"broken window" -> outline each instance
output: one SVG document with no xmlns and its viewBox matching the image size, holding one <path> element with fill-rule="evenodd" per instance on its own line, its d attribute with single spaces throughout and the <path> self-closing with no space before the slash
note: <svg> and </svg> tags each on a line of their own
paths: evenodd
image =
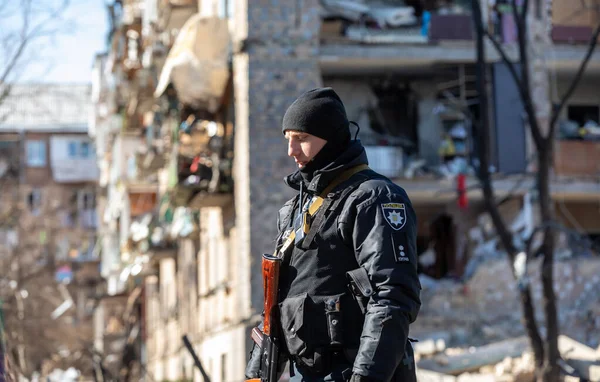
<svg viewBox="0 0 600 382">
<path fill-rule="evenodd" d="M 0 143 L 0 180 L 4 177 L 10 177 L 17 178 L 19 171 L 19 146 L 18 141 L 8 140 L 2 140 Z"/>
<path fill-rule="evenodd" d="M 369 119 L 371 129 L 380 136 L 377 143 L 380 145 L 390 145 L 401 146 L 408 154 L 418 151 L 418 135 L 417 131 L 418 117 L 418 112 L 416 96 L 409 88 L 389 87 L 382 87 L 376 86 L 372 88 L 377 98 L 377 105 L 369 110 Z"/>
<path fill-rule="evenodd" d="M 569 105 L 567 111 L 568 119 L 575 122 L 580 126 L 584 126 L 587 122 L 595 122 L 597 125 L 600 121 L 600 107 L 596 105 Z"/>
<path fill-rule="evenodd" d="M 39 189 L 34 189 L 28 194 L 27 199 L 27 203 L 29 210 L 34 216 L 38 216 L 41 212 L 42 204 L 42 191 Z"/>
<path fill-rule="evenodd" d="M 559 126 L 559 130 L 561 139 L 588 140 L 600 140 L 600 107 L 597 105 L 590 104 L 592 105 L 569 105 L 567 108 L 567 120 L 560 121 Z"/>
<path fill-rule="evenodd" d="M 85 190 L 87 191 L 81 191 L 82 208 L 87 210 L 90 209 L 95 209 L 96 207 L 96 196 L 94 192 L 93 191 L 89 191 Z"/>
<path fill-rule="evenodd" d="M 469 255 L 468 244 L 465 244 L 464 237 L 461 227 L 462 223 L 457 220 L 457 217 L 445 212 L 437 214 L 429 215 L 429 219 L 425 219 L 428 229 L 421 230 L 417 240 L 418 266 L 418 272 L 436 279 L 449 278 L 461 278 L 465 273 L 465 269 Z M 421 209 L 421 213 L 429 214 Z"/>
<path fill-rule="evenodd" d="M 64 213 L 63 226 L 68 227 L 74 227 L 77 219 L 78 205 L 78 194 L 77 190 L 73 190 L 70 194 Z"/>
<path fill-rule="evenodd" d="M 94 228 L 97 226 L 96 211 L 96 196 L 94 191 L 86 189 L 81 190 L 73 190 L 68 198 L 66 207 L 62 213 L 62 225 L 65 227 L 73 227 L 77 224 L 84 228 Z"/>
<path fill-rule="evenodd" d="M 80 190 L 78 194 L 78 202 L 80 219 L 80 223 L 83 228 L 97 228 L 96 209 L 96 196 L 94 192 L 89 190 Z"/>
</svg>

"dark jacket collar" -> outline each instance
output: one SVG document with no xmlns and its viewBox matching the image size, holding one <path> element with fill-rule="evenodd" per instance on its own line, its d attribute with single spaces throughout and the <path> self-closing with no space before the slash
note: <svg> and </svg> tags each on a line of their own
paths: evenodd
<svg viewBox="0 0 600 382">
<path fill-rule="evenodd" d="M 305 190 L 313 194 L 319 194 L 326 188 L 329 183 L 345 170 L 359 165 L 368 164 L 367 156 L 364 148 L 359 140 L 353 140 L 350 144 L 347 150 L 342 153 L 338 158 L 331 163 L 320 170 L 316 170 L 312 180 L 309 184 L 305 184 Z M 296 190 L 300 190 L 300 183 L 304 181 L 299 169 L 293 173 L 284 178 L 284 181 L 287 185 Z"/>
</svg>

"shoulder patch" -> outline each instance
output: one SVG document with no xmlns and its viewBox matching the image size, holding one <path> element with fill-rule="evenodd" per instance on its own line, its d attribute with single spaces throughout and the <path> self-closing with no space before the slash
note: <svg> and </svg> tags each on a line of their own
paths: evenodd
<svg viewBox="0 0 600 382">
<path fill-rule="evenodd" d="M 398 231 L 404 227 L 407 219 L 406 208 L 404 203 L 382 203 L 381 205 L 383 216 L 386 221 L 393 229 Z"/>
</svg>

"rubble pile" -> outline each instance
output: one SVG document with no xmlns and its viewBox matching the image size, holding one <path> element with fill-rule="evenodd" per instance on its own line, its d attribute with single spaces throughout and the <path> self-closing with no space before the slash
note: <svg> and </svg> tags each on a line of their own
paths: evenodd
<svg viewBox="0 0 600 382">
<path fill-rule="evenodd" d="M 433 356 L 429 355 L 424 361 L 418 363 L 418 381 L 455 382 L 479 381 L 522 382 L 533 382 L 535 378 L 534 358 L 532 353 L 526 349 L 528 339 L 521 337 L 515 339 L 494 344 L 480 348 L 471 347 L 467 349 L 449 348 Z M 417 358 L 423 357 L 422 348 L 416 347 L 415 352 Z M 506 353 L 513 356 L 503 357 L 502 353 Z"/>
<path fill-rule="evenodd" d="M 462 277 L 437 280 L 421 274 L 423 305 L 417 321 L 411 328 L 414 336 L 439 331 L 440 327 L 453 328 L 451 337 L 441 336 L 452 346 L 476 346 L 524 335 L 524 330 L 521 321 L 520 288 L 529 285 L 536 309 L 536 319 L 544 332 L 543 295 L 541 280 L 542 257 L 532 258 L 511 264 L 506 252 L 502 249 L 489 215 L 483 214 L 478 217 L 477 225 L 468 232 L 469 247 L 472 249 Z M 600 312 L 600 256 L 594 254 L 589 243 L 585 245 L 580 237 L 576 240 L 565 232 L 560 232 L 557 236 L 556 254 L 554 268 L 554 284 L 557 301 L 561 332 L 584 344 L 595 347 L 600 344 Z M 535 222 L 531 198 L 526 194 L 523 206 L 515 212 L 510 226 L 517 249 L 525 247 L 524 243 L 534 231 Z M 531 244 L 532 254 L 541 243 L 542 235 L 536 235 Z M 521 272 L 525 275 L 519 282 L 513 275 L 513 267 L 516 272 Z"/>
<path fill-rule="evenodd" d="M 523 269 L 525 275 L 519 283 L 513 275 L 512 266 L 505 252 L 501 248 L 490 221 L 484 216 L 469 234 L 472 251 L 462 279 L 448 278 L 437 280 L 425 275 L 421 275 L 423 305 L 418 319 L 411 327 L 411 337 L 420 340 L 415 345 L 415 357 L 418 365 L 419 381 L 489 381 L 522 382 L 534 380 L 533 356 L 529 349 L 529 341 L 521 322 L 520 288 L 528 284 L 533 298 L 539 328 L 544 336 L 543 296 L 541 277 L 542 257 L 525 260 L 513 267 Z M 554 284 L 557 301 L 560 330 L 559 346 L 563 357 L 574 372 L 597 373 L 600 381 L 600 257 L 593 254 L 589 247 L 577 247 L 565 234 L 558 236 L 554 268 Z M 517 241 L 531 233 L 532 223 L 522 210 L 515 219 L 511 227 Z M 594 369 L 578 364 L 582 358 L 594 365 Z M 533 243 L 533 248 L 540 244 L 537 238 Z M 578 354 L 572 360 L 570 354 Z"/>
<path fill-rule="evenodd" d="M 415 348 L 415 356 L 417 360 L 417 376 L 419 381 L 434 382 L 494 381 L 503 382 L 535 382 L 535 364 L 534 356 L 529 347 L 529 339 L 523 336 L 479 347 L 471 347 L 464 349 L 449 348 L 444 350 L 435 349 L 432 354 L 430 347 L 417 344 Z M 590 381 L 600 381 L 600 351 L 588 347 L 562 334 L 558 339 L 558 345 L 561 358 L 559 363 L 565 381 L 585 380 Z"/>
<path fill-rule="evenodd" d="M 437 280 L 421 275 L 423 305 L 418 320 L 411 328 L 417 333 L 437 332 L 440 328 L 454 328 L 449 338 L 454 345 L 479 345 L 524 334 L 523 328 L 520 322 L 521 314 L 518 286 L 511 273 L 508 261 L 504 259 L 492 259 L 480 265 L 471 279 L 463 283 L 451 279 Z M 596 347 L 600 344 L 600 300 L 600 258 L 575 258 L 555 263 L 555 291 L 558 298 L 559 319 L 561 324 L 561 332 L 583 343 Z M 528 273 L 538 321 L 543 331 L 542 292 L 540 277 L 541 259 L 537 259 L 529 263 Z"/>
<path fill-rule="evenodd" d="M 532 353 L 528 351 L 523 354 L 522 356 L 514 358 L 507 357 L 501 362 L 494 365 L 490 365 L 480 368 L 479 373 L 480 375 L 489 376 L 493 376 L 495 381 L 512 382 L 533 382 L 535 378 L 534 358 Z M 470 374 L 466 373 L 458 377 L 458 381 L 467 380 L 473 376 Z"/>
</svg>

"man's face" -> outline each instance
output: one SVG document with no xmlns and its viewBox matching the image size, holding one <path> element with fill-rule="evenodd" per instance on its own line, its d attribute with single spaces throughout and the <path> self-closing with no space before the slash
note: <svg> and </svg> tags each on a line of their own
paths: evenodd
<svg viewBox="0 0 600 382">
<path fill-rule="evenodd" d="M 323 139 L 306 133 L 289 130 L 285 132 L 285 136 L 288 141 L 288 155 L 293 158 L 300 169 L 307 165 L 318 153 L 323 147 L 327 141 Z"/>
</svg>

